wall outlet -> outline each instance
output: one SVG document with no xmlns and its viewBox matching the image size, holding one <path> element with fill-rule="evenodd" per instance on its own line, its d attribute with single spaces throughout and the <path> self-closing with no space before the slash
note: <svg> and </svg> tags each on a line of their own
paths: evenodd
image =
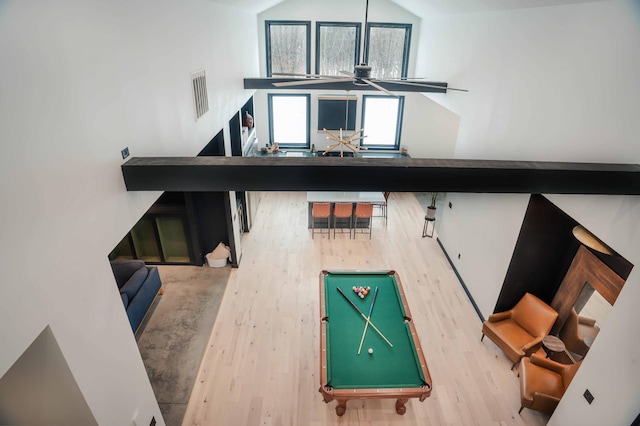
<svg viewBox="0 0 640 426">
<path fill-rule="evenodd" d="M 594 398 L 594 397 L 590 392 L 588 389 L 586 389 L 583 395 L 584 397 L 590 405 L 593 402 Z"/>
<path fill-rule="evenodd" d="M 459 252 L 458 257 L 459 260 L 461 258 L 461 254 Z"/>
<path fill-rule="evenodd" d="M 130 154 L 129 152 L 129 148 L 127 147 L 126 147 L 122 150 L 121 151 L 122 159 L 126 159 Z"/>
<path fill-rule="evenodd" d="M 451 210 L 452 208 L 452 202 L 449 202 L 448 205 Z"/>
</svg>

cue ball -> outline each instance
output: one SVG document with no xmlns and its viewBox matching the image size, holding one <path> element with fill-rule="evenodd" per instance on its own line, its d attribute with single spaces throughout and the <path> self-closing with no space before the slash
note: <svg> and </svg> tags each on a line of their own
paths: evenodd
<svg viewBox="0 0 640 426">
<path fill-rule="evenodd" d="M 371 348 L 369 348 L 368 351 L 369 354 L 372 354 L 373 353 L 373 349 Z"/>
</svg>

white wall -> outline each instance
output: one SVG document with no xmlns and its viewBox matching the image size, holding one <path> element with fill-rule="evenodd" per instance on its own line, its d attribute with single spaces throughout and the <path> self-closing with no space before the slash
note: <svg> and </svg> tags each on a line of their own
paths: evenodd
<svg viewBox="0 0 640 426">
<path fill-rule="evenodd" d="M 133 156 L 193 156 L 225 125 L 251 94 L 242 88 L 242 77 L 258 73 L 255 16 L 206 1 L 69 1 L 5 1 L 0 8 L 0 139 L 3 148 L 0 158 L 0 282 L 3 290 L 0 299 L 0 377 L 48 324 L 98 424 L 126 426 L 137 409 L 139 424 L 148 424 L 152 416 L 163 423 L 108 263 L 107 255 L 157 198 L 158 192 L 127 193 L 122 179 L 120 150 L 128 146 Z M 189 73 L 204 68 L 207 73 L 210 110 L 199 122 L 195 120 Z"/>
<path fill-rule="evenodd" d="M 487 318 L 493 311 L 504 280 L 519 233 L 529 199 L 529 194 L 469 194 L 447 193 L 438 236 L 472 296 L 483 316 Z M 452 207 L 447 207 L 450 202 Z"/>
<path fill-rule="evenodd" d="M 640 121 L 636 118 L 640 107 L 640 4 L 635 0 L 597 2 L 566 6 L 431 18 L 424 20 L 417 72 L 446 80 L 452 85 L 469 89 L 470 93 L 451 96 L 429 95 L 460 115 L 460 128 L 455 156 L 461 158 L 640 163 Z M 636 265 L 597 340 L 549 424 L 556 425 L 630 424 L 637 414 L 640 403 L 640 363 L 638 359 L 640 336 L 634 328 L 637 307 L 640 303 L 640 250 L 639 241 L 640 198 L 628 196 L 556 196 L 549 197 L 556 205 L 593 232 L 632 263 Z M 527 198 L 521 195 L 448 194 L 454 209 L 445 208 L 440 231 L 440 238 L 485 316 L 491 313 L 501 287 L 526 208 Z M 597 399 L 589 406 L 581 395 L 587 387 Z"/>
<path fill-rule="evenodd" d="M 454 154 L 460 121 L 460 117 L 451 111 L 435 102 L 425 95 L 417 93 L 406 93 L 401 140 L 401 145 L 406 145 L 412 158 L 453 158 Z"/>
<path fill-rule="evenodd" d="M 401 145 L 407 145 L 411 157 L 449 158 L 453 156 L 458 126 L 458 116 L 420 94 L 412 93 L 401 93 L 405 98 L 405 111 L 401 133 Z M 315 26 L 317 21 L 361 22 L 364 27 L 365 3 L 334 0 L 319 2 L 302 2 L 289 0 L 272 7 L 258 16 L 258 24 L 260 63 L 260 76 L 266 76 L 265 48 L 265 20 L 294 20 L 311 21 L 311 73 L 315 72 Z M 408 73 L 410 77 L 416 76 L 414 71 L 417 53 L 421 48 L 419 37 L 421 30 L 421 21 L 419 17 L 386 0 L 378 0 L 369 4 L 368 22 L 392 22 L 412 24 L 412 34 Z M 326 140 L 326 133 L 317 130 L 317 97 L 325 95 L 345 95 L 346 92 L 330 92 L 318 90 L 311 92 L 310 114 L 311 142 L 318 150 L 323 150 L 333 142 Z M 259 90 L 256 94 L 255 101 L 256 109 L 255 114 L 257 135 L 262 147 L 269 141 L 267 98 L 269 91 Z M 380 94 L 377 92 L 353 90 L 348 94 L 357 96 L 356 126 L 361 127 L 362 99 L 363 94 Z M 309 93 L 309 91 L 293 90 L 278 90 L 271 93 Z"/>
<path fill-rule="evenodd" d="M 422 27 L 421 48 L 416 70 L 418 74 L 448 81 L 452 86 L 470 89 L 469 93 L 429 95 L 461 115 L 461 127 L 456 149 L 458 157 L 499 159 L 521 159 L 611 162 L 637 160 L 640 155 L 640 148 L 636 142 L 640 124 L 635 117 L 640 109 L 640 85 L 636 84 L 640 64 L 640 7 L 636 0 L 598 2 L 575 5 L 424 19 Z"/>
</svg>

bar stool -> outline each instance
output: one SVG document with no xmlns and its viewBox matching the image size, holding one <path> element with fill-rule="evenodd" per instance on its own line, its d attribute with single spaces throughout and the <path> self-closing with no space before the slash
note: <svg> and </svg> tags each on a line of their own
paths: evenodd
<svg viewBox="0 0 640 426">
<path fill-rule="evenodd" d="M 365 219 L 367 224 L 368 225 L 366 229 L 368 229 L 370 238 L 371 240 L 372 228 L 372 222 L 373 204 L 369 203 L 357 203 L 355 210 L 354 236 L 354 239 L 357 232 L 359 220 Z M 361 233 L 365 233 L 363 230 Z"/>
<path fill-rule="evenodd" d="M 315 224 L 317 219 L 327 219 L 327 235 L 330 240 L 330 219 L 331 205 L 328 203 L 314 203 L 312 209 L 312 240 L 316 232 Z M 322 229 L 318 229 L 318 234 L 323 234 Z"/>
<path fill-rule="evenodd" d="M 351 240 L 352 217 L 353 207 L 353 203 L 335 203 L 333 219 L 334 240 L 336 235 L 337 221 L 339 219 L 349 219 L 349 225 L 348 229 L 349 233 L 349 237 Z M 341 228 L 341 233 L 344 233 L 344 228 Z"/>
<path fill-rule="evenodd" d="M 391 192 L 385 192 L 383 193 L 385 200 L 386 201 L 379 203 L 374 203 L 374 209 L 378 209 L 380 210 L 380 214 L 378 215 L 373 216 L 375 217 L 384 217 L 385 221 L 385 227 L 387 224 L 387 214 L 388 200 L 390 193 Z"/>
</svg>

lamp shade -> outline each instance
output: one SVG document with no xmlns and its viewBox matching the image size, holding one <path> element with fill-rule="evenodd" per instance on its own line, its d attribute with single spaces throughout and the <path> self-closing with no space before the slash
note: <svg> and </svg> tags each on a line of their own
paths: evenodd
<svg viewBox="0 0 640 426">
<path fill-rule="evenodd" d="M 600 240 L 595 236 L 580 225 L 578 225 L 573 228 L 572 232 L 575 238 L 581 243 L 587 247 L 600 253 L 608 255 L 614 255 L 617 253 L 609 247 Z"/>
</svg>

